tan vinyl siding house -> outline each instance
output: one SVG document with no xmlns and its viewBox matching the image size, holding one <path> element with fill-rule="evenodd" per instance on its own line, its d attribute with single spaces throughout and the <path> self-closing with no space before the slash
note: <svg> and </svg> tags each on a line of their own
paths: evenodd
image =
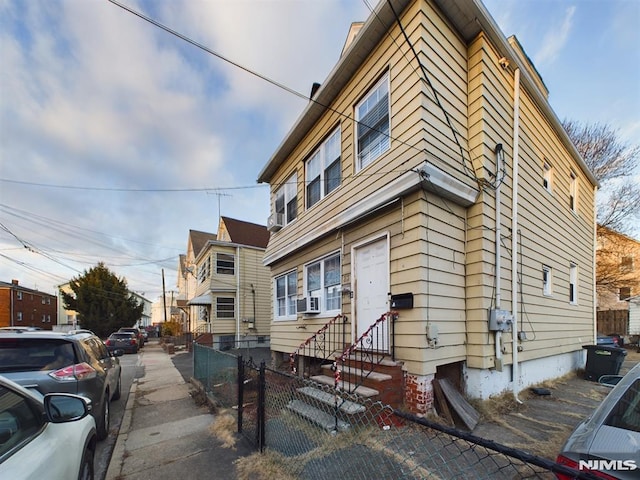
<svg viewBox="0 0 640 480">
<path fill-rule="evenodd" d="M 217 235 L 214 239 L 208 239 L 194 260 L 196 284 L 194 296 L 187 302 L 190 307 L 196 309 L 196 316 L 193 322 L 197 342 L 210 343 L 216 348 L 269 347 L 271 301 L 270 278 L 269 270 L 262 263 L 264 253 L 269 237 L 266 227 L 226 217 L 221 217 Z"/>
<path fill-rule="evenodd" d="M 582 361 L 582 344 L 594 342 L 593 256 L 595 179 L 584 165 L 546 101 L 546 88 L 514 38 L 507 42 L 479 2 L 417 1 L 403 0 L 391 2 L 403 29 L 384 0 L 344 50 L 343 55 L 260 174 L 258 181 L 272 184 L 271 236 L 263 261 L 271 270 L 273 304 L 270 347 L 282 360 L 336 315 L 346 315 L 349 341 L 354 342 L 375 319 L 391 309 L 391 298 L 411 293 L 412 307 L 398 310 L 385 349 L 402 367 L 406 385 L 419 385 L 424 391 L 419 403 L 405 392 L 406 406 L 421 413 L 431 408 L 431 380 L 456 371 L 456 381 L 470 396 L 484 398 L 511 388 L 517 393 L 525 385 L 576 369 Z M 489 330 L 489 311 L 497 306 L 515 316 L 517 334 Z M 319 314 L 295 313 L 296 299 L 318 297 Z M 548 266 L 553 271 L 552 291 L 543 295 L 543 271 Z M 553 188 L 544 187 L 544 162 L 553 165 Z M 498 143 L 504 151 L 504 167 L 497 169 Z M 496 199 L 498 195 L 501 214 L 496 229 Z M 418 56 L 418 62 L 404 36 L 405 32 Z M 496 258 L 500 259 L 499 273 L 496 277 Z"/>
</svg>

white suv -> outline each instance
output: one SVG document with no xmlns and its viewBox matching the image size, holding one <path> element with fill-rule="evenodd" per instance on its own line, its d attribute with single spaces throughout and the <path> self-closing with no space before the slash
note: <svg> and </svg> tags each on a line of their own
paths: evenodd
<svg viewBox="0 0 640 480">
<path fill-rule="evenodd" d="M 91 401 L 78 395 L 53 393 L 41 396 L 20 386 L 0 375 L 0 478 L 7 479 L 29 478 L 40 479 L 69 479 L 90 480 L 94 479 L 94 456 L 97 440 L 95 421 L 89 413 Z"/>
</svg>

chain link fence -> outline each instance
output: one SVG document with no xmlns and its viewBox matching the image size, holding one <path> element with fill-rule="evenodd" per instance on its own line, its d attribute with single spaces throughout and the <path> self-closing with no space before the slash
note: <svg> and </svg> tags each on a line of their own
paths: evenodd
<svg viewBox="0 0 640 480">
<path fill-rule="evenodd" d="M 529 454 L 392 408 L 379 402 L 343 392 L 336 392 L 333 387 L 267 368 L 263 362 L 259 367 L 251 361 L 199 346 L 194 351 L 194 372 L 196 377 L 222 406 L 238 409 L 238 431 L 255 445 L 257 450 L 270 453 L 295 478 L 309 480 L 337 478 L 351 480 L 390 479 L 554 479 L 559 472 L 566 478 L 586 479 L 595 477 Z"/>
</svg>

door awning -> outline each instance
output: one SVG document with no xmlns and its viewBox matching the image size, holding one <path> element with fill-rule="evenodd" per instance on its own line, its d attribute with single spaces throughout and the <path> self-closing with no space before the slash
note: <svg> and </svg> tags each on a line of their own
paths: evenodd
<svg viewBox="0 0 640 480">
<path fill-rule="evenodd" d="M 212 305 L 212 299 L 211 292 L 208 292 L 204 294 L 196 297 L 195 297 L 187 302 L 188 305 Z"/>
</svg>

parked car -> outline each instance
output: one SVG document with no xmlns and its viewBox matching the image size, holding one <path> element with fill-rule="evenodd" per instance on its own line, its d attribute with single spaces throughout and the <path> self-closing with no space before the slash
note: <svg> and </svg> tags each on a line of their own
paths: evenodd
<svg viewBox="0 0 640 480">
<path fill-rule="evenodd" d="M 54 393 L 42 396 L 0 376 L 0 479 L 69 479 L 90 480 L 94 479 L 94 456 L 97 439 L 95 421 L 89 413 L 91 401 L 78 395 Z"/>
<path fill-rule="evenodd" d="M 602 345 L 618 347 L 622 347 L 624 342 L 623 337 L 617 334 L 611 334 L 607 335 L 599 334 L 597 336 L 597 345 Z"/>
<path fill-rule="evenodd" d="M 0 331 L 9 331 L 13 332 L 26 331 L 42 331 L 43 329 L 39 327 L 14 326 L 11 326 L 7 327 L 0 327 Z"/>
<path fill-rule="evenodd" d="M 556 462 L 578 470 L 589 471 L 597 476 L 614 479 L 638 479 L 640 474 L 639 446 L 640 442 L 640 362 L 618 381 L 612 375 L 602 379 L 616 384 L 593 414 L 576 427 L 561 450 Z M 557 474 L 559 479 L 569 478 Z"/>
<path fill-rule="evenodd" d="M 138 341 L 138 345 L 140 349 L 144 346 L 145 340 L 143 336 L 142 332 L 139 328 L 135 327 L 123 327 L 118 330 L 118 332 L 130 332 L 135 334 Z"/>
<path fill-rule="evenodd" d="M 123 332 L 119 331 L 111 334 L 105 342 L 105 344 L 110 352 L 118 349 L 122 349 L 126 353 L 132 353 L 134 354 L 138 352 L 139 345 L 138 344 L 138 340 L 135 334 L 131 332 Z"/>
<path fill-rule="evenodd" d="M 118 357 L 123 354 L 123 350 L 116 350 L 110 353 L 99 337 L 89 333 L 67 333 L 47 331 L 38 332 L 0 332 L 0 374 L 27 388 L 38 391 L 42 395 L 49 393 L 70 393 L 84 396 L 91 400 L 92 407 L 91 412 L 95 419 L 98 439 L 103 440 L 108 436 L 110 423 L 110 401 L 118 399 L 121 394 L 121 367 Z"/>
</svg>

